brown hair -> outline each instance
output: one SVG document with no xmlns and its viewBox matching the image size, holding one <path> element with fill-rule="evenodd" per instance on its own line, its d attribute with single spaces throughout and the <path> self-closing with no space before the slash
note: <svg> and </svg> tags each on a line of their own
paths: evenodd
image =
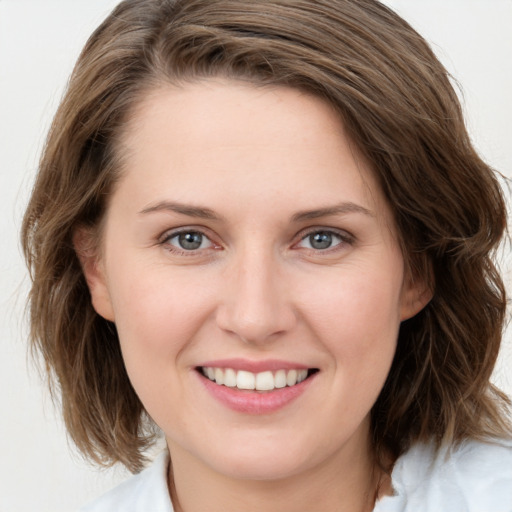
<svg viewBox="0 0 512 512">
<path fill-rule="evenodd" d="M 415 441 L 434 439 L 436 443 L 456 443 L 467 438 L 483 439 L 510 434 L 506 397 L 489 383 L 500 345 L 506 306 L 505 289 L 491 258 L 507 226 L 503 194 L 492 170 L 476 155 L 466 131 L 460 105 L 446 72 L 424 40 L 395 13 L 375 0 L 124 0 L 90 37 L 79 59 L 47 139 L 33 193 L 25 215 L 22 234 L 23 246 L 33 281 L 29 300 L 32 347 L 42 354 L 53 385 L 61 395 L 64 418 L 70 434 L 81 451 L 100 464 L 120 461 L 135 472 L 144 465 L 143 449 L 151 442 L 152 425 L 125 372 L 115 326 L 95 313 L 71 238 L 79 225 L 97 229 L 121 166 L 115 147 L 124 123 L 146 91 L 157 84 L 174 83 L 220 75 L 262 84 L 275 84 L 299 88 L 322 98 L 336 108 L 354 144 L 370 162 L 393 211 L 409 273 L 426 280 L 434 291 L 433 299 L 415 318 L 402 323 L 393 367 L 372 412 L 372 435 L 377 454 L 385 450 L 396 457 Z"/>
</svg>

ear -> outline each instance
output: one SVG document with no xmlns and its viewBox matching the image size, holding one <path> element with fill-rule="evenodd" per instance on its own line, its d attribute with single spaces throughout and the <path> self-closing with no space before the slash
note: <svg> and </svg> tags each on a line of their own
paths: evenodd
<svg viewBox="0 0 512 512">
<path fill-rule="evenodd" d="M 409 274 L 404 278 L 404 284 L 402 289 L 400 318 L 401 322 L 407 320 L 413 317 L 418 313 L 429 303 L 433 296 L 433 288 L 429 277 L 414 276 Z"/>
<path fill-rule="evenodd" d="M 98 250 L 95 233 L 89 228 L 83 227 L 78 227 L 73 234 L 73 245 L 83 271 L 90 293 L 93 307 L 98 314 L 107 320 L 114 322 L 114 313 L 106 278 L 103 261 L 99 255 Z"/>
</svg>

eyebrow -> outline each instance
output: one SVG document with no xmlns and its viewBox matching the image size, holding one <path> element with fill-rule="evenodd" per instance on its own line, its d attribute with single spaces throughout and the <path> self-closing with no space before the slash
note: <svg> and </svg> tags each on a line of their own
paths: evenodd
<svg viewBox="0 0 512 512">
<path fill-rule="evenodd" d="M 213 220 L 219 220 L 220 218 L 214 211 L 208 208 L 189 205 L 177 202 L 165 201 L 161 201 L 153 205 L 147 207 L 140 211 L 139 214 L 147 214 L 155 212 L 172 212 L 192 217 Z"/>
<path fill-rule="evenodd" d="M 307 220 L 311 220 L 323 217 L 335 215 L 342 215 L 352 213 L 357 213 L 366 215 L 371 217 L 375 217 L 374 213 L 368 209 L 362 206 L 352 202 L 342 202 L 342 203 L 335 205 L 317 209 L 304 211 L 296 213 L 292 218 L 293 223 Z"/>
<path fill-rule="evenodd" d="M 220 220 L 222 217 L 209 208 L 194 206 L 172 201 L 161 201 L 153 205 L 147 207 L 140 211 L 139 214 L 147 214 L 155 212 L 171 212 L 193 217 L 211 220 Z M 311 210 L 307 210 L 296 213 L 291 218 L 292 222 L 299 222 L 334 215 L 342 215 L 352 213 L 358 213 L 373 217 L 375 216 L 373 212 L 362 206 L 352 202 L 344 202 L 339 204 Z"/>
</svg>

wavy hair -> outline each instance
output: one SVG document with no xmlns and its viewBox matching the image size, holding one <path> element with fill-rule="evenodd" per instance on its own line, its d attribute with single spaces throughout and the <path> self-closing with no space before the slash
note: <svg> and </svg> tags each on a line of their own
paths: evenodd
<svg viewBox="0 0 512 512">
<path fill-rule="evenodd" d="M 98 230 L 122 164 L 117 150 L 119 137 L 127 120 L 147 91 L 158 85 L 222 76 L 264 85 L 280 85 L 299 89 L 322 98 L 336 109 L 353 143 L 369 161 L 393 212 L 408 273 L 426 280 L 434 293 L 431 302 L 415 317 L 401 324 L 396 354 L 387 381 L 372 411 L 372 437 L 377 456 L 385 452 L 397 457 L 415 441 L 433 440 L 438 444 L 455 444 L 467 438 L 482 439 L 510 435 L 507 398 L 489 382 L 499 350 L 506 310 L 506 291 L 492 259 L 506 227 L 505 202 L 494 172 L 477 156 L 468 136 L 459 102 L 447 73 L 423 38 L 393 11 L 374 0 L 123 0 L 91 36 L 78 60 L 48 136 L 22 229 L 22 244 L 32 280 L 29 302 L 32 349 L 43 357 L 54 393 L 60 397 L 66 427 L 80 451 L 99 464 L 121 462 L 134 472 L 144 467 L 144 449 L 152 442 L 154 430 L 124 368 L 115 326 L 96 314 L 71 238 L 79 225 Z"/>
</svg>

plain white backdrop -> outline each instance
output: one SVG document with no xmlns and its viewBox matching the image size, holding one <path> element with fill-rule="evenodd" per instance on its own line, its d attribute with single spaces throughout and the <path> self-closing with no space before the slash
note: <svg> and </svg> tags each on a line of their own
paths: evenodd
<svg viewBox="0 0 512 512">
<path fill-rule="evenodd" d="M 18 242 L 20 222 L 37 166 L 37 161 L 49 123 L 61 97 L 73 64 L 87 37 L 118 1 L 115 0 L 0 0 L 0 280 L 0 386 L 3 405 L 0 422 L 0 512 L 70 512 L 127 476 L 127 472 L 121 468 L 100 472 L 83 461 L 68 443 L 62 423 L 36 370 L 28 358 L 26 346 L 27 329 L 23 314 L 28 281 Z M 453 75 L 462 85 L 469 130 L 478 149 L 490 164 L 512 179 L 512 30 L 512 0 L 385 0 L 387 4 L 394 8 L 430 41 L 438 55 Z M 512 328 L 509 327 L 494 380 L 512 395 Z M 509 247 L 503 255 L 503 263 L 510 294 L 512 290 L 511 278 L 512 255 Z"/>
</svg>

